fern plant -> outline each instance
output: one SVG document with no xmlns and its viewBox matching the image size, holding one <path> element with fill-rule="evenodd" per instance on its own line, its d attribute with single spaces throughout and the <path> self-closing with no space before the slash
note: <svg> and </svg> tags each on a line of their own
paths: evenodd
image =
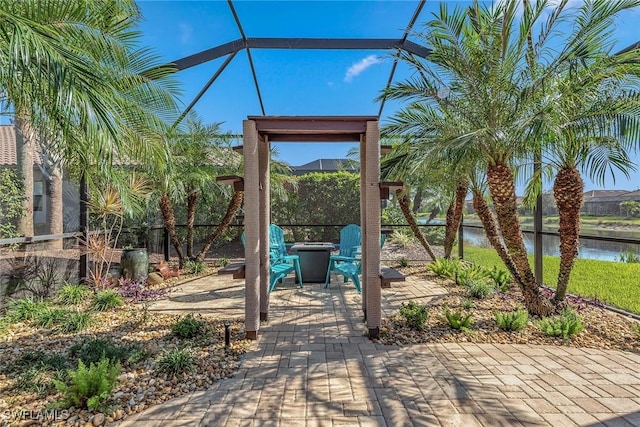
<svg viewBox="0 0 640 427">
<path fill-rule="evenodd" d="M 413 301 L 408 301 L 410 302 L 401 304 L 399 313 L 405 320 L 411 329 L 417 330 L 421 330 L 426 322 L 428 317 L 428 310 L 427 306 L 418 304 Z"/>
<path fill-rule="evenodd" d="M 454 329 L 463 331 L 468 332 L 472 323 L 472 315 L 470 314 L 464 315 L 463 311 L 458 311 L 452 312 L 447 305 L 444 308 L 444 316 L 449 325 Z"/>
<path fill-rule="evenodd" d="M 489 270 L 480 265 L 472 264 L 461 265 L 461 266 L 458 270 L 456 278 L 456 283 L 465 286 L 469 286 L 472 282 L 476 282 L 485 281 L 490 278 Z"/>
<path fill-rule="evenodd" d="M 528 321 L 528 311 L 521 309 L 517 310 L 508 312 L 494 312 L 495 319 L 500 329 L 507 331 L 515 331 L 522 330 L 526 325 Z"/>
<path fill-rule="evenodd" d="M 489 270 L 489 277 L 493 280 L 495 287 L 499 292 L 503 293 L 507 293 L 509 289 L 509 285 L 511 284 L 511 277 L 507 270 L 499 268 L 494 266 L 492 270 Z"/>
<path fill-rule="evenodd" d="M 550 336 L 562 336 L 565 340 L 582 331 L 584 328 L 581 318 L 576 312 L 570 309 L 565 309 L 560 315 L 543 319 L 538 322 L 538 326 L 545 335 Z"/>
<path fill-rule="evenodd" d="M 429 264 L 428 268 L 432 271 L 439 276 L 454 279 L 459 268 L 459 261 L 443 258 L 439 258 Z"/>
<path fill-rule="evenodd" d="M 91 363 L 88 369 L 81 359 L 78 362 L 78 368 L 75 370 L 69 370 L 69 384 L 63 382 L 58 380 L 53 380 L 55 386 L 58 391 L 64 395 L 63 401 L 59 402 L 59 407 L 75 407 L 82 408 L 86 407 L 91 410 L 94 410 L 102 408 L 111 395 L 117 383 L 118 376 L 120 375 L 120 363 L 114 364 L 104 357 L 98 364 Z"/>
</svg>

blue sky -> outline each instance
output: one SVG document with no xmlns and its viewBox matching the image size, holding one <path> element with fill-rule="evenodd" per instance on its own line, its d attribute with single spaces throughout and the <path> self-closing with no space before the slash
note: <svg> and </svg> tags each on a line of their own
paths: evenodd
<svg viewBox="0 0 640 427">
<path fill-rule="evenodd" d="M 378 115 L 379 103 L 374 101 L 386 84 L 393 62 L 388 51 L 360 51 L 261 50 L 255 49 L 251 51 L 267 115 Z M 236 1 L 234 5 L 247 37 L 368 38 L 400 38 L 417 7 L 418 1 Z M 240 34 L 226 1 L 143 1 L 138 1 L 144 18 L 141 26 L 144 44 L 150 46 L 168 62 L 241 38 Z M 206 122 L 222 122 L 222 130 L 241 134 L 243 120 L 250 115 L 262 115 L 246 52 L 242 51 L 234 59 L 194 108 Z M 319 158 L 343 158 L 352 144 L 283 143 L 275 145 L 281 159 L 293 165 L 300 165 Z M 177 73 L 182 84 L 184 105 L 187 106 L 225 59 L 221 58 Z M 631 13 L 622 17 L 616 25 L 617 48 L 623 48 L 640 39 L 633 27 L 640 17 L 640 13 Z M 615 188 L 636 189 L 640 187 L 640 173 L 635 173 L 630 181 L 622 176 L 616 180 Z M 428 0 L 420 15 L 415 30 L 430 17 L 431 12 L 437 9 L 439 2 Z M 387 102 L 381 118 L 382 123 L 399 108 L 399 103 Z M 410 71 L 401 63 L 395 74 L 395 80 L 407 77 Z M 585 189 L 599 188 L 588 182 Z M 610 181 L 606 188 L 614 188 Z"/>
</svg>

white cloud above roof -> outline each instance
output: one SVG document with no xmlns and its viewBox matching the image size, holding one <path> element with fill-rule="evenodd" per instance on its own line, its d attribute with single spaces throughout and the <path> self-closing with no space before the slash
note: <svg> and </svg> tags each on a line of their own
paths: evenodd
<svg viewBox="0 0 640 427">
<path fill-rule="evenodd" d="M 355 63 L 347 69 L 344 80 L 346 82 L 351 82 L 355 76 L 356 77 L 370 67 L 381 62 L 381 59 L 375 55 L 370 55 Z"/>
</svg>

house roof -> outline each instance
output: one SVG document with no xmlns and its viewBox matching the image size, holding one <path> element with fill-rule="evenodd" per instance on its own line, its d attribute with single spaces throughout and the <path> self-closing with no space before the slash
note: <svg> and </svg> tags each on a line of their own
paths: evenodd
<svg viewBox="0 0 640 427">
<path fill-rule="evenodd" d="M 14 125 L 0 125 L 0 166 L 17 166 L 16 129 Z M 41 164 L 42 160 L 38 150 L 38 145 L 34 143 L 33 154 L 34 165 Z"/>
<path fill-rule="evenodd" d="M 640 190 L 633 191 L 619 190 L 593 190 L 584 194 L 584 202 L 587 203 L 614 202 L 618 202 L 634 200 L 640 200 Z M 595 195 L 591 196 L 593 192 Z"/>
<path fill-rule="evenodd" d="M 591 190 L 584 193 L 583 196 L 585 200 L 590 199 L 606 197 L 614 197 L 621 196 L 629 191 L 623 190 Z"/>
<path fill-rule="evenodd" d="M 297 172 L 323 172 L 321 171 L 331 172 L 343 170 L 354 172 L 359 171 L 353 161 L 345 159 L 318 159 L 311 162 L 298 166 L 293 166 L 292 169 Z"/>
</svg>

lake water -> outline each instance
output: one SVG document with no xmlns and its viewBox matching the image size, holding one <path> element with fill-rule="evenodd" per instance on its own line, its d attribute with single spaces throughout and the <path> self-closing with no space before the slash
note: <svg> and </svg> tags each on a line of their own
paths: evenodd
<svg viewBox="0 0 640 427">
<path fill-rule="evenodd" d="M 640 245 L 634 244 L 607 242 L 585 238 L 581 238 L 578 258 L 613 261 L 619 260 L 620 254 L 629 251 L 640 254 Z M 464 229 L 464 243 L 474 246 L 491 247 L 482 229 L 466 227 Z M 591 235 L 607 237 L 618 237 L 640 239 L 640 232 L 636 232 L 607 230 L 589 230 L 587 234 Z M 543 236 L 543 255 L 559 256 L 559 238 L 556 236 Z M 533 234 L 528 232 L 524 232 L 525 245 L 529 253 L 533 253 Z"/>
</svg>

